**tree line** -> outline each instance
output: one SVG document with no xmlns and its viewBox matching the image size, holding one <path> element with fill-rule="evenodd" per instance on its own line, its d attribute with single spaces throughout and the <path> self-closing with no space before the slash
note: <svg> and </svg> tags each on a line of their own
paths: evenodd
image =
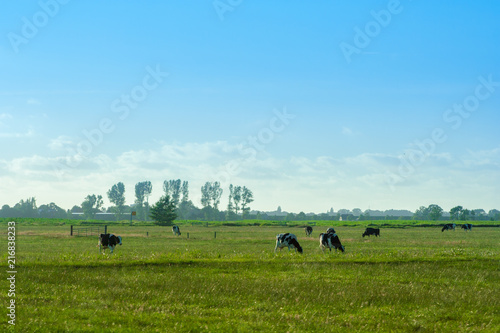
<svg viewBox="0 0 500 333">
<path fill-rule="evenodd" d="M 136 211 L 136 220 L 143 221 L 161 219 L 203 220 L 230 221 L 241 219 L 283 220 L 288 221 L 323 220 L 338 220 L 342 217 L 346 221 L 385 219 L 442 220 L 466 221 L 471 220 L 500 220 L 500 210 L 492 209 L 487 213 L 482 209 L 468 209 L 461 206 L 452 207 L 449 212 L 449 216 L 439 205 L 433 204 L 419 207 L 411 216 L 411 211 L 399 211 L 391 210 L 385 212 L 368 210 L 364 211 L 358 208 L 351 210 L 341 209 L 335 214 L 332 207 L 329 212 L 319 214 L 293 213 L 282 212 L 280 207 L 273 213 L 258 212 L 250 213 L 250 204 L 254 201 L 252 191 L 245 186 L 230 184 L 228 190 L 228 202 L 225 210 L 219 210 L 223 191 L 219 182 L 206 182 L 201 188 L 201 207 L 197 207 L 189 198 L 189 182 L 176 179 L 163 181 L 163 196 L 157 202 L 150 206 L 149 200 L 153 187 L 150 181 L 138 182 L 135 186 L 135 201 L 130 205 L 125 205 L 125 185 L 121 182 L 113 185 L 106 193 L 107 197 L 113 205 L 105 209 L 103 195 L 88 194 L 80 205 L 75 205 L 70 210 L 65 210 L 54 203 L 37 206 L 35 197 L 22 200 L 12 207 L 4 204 L 0 210 L 0 217 L 15 218 L 74 218 L 74 213 L 78 213 L 85 219 L 95 219 L 98 213 L 113 213 L 116 219 L 123 219 L 124 215 Z M 409 216 L 397 216 L 403 213 L 409 213 Z"/>
<path fill-rule="evenodd" d="M 132 212 L 136 212 L 136 219 L 141 221 L 163 219 L 168 216 L 170 221 L 176 218 L 183 219 L 218 220 L 248 218 L 250 210 L 249 204 L 254 201 L 252 191 L 245 186 L 229 184 L 229 199 L 226 211 L 220 211 L 219 206 L 223 191 L 219 182 L 206 182 L 201 188 L 201 202 L 202 208 L 197 207 L 189 198 L 189 182 L 176 179 L 163 181 L 163 195 L 154 205 L 150 205 L 149 198 L 153 190 L 152 182 L 148 181 L 138 182 L 135 186 L 135 199 L 133 204 L 126 206 L 125 191 L 125 186 L 122 181 L 115 184 L 106 192 L 107 197 L 112 205 L 106 209 L 102 195 L 88 194 L 80 205 L 76 205 L 66 211 L 54 203 L 37 207 L 35 198 L 33 197 L 21 201 L 13 207 L 5 204 L 0 211 L 0 217 L 11 217 L 72 218 L 74 213 L 80 214 L 86 219 L 95 219 L 98 213 L 113 213 L 117 220 Z M 170 212 L 159 212 L 163 209 Z"/>
</svg>

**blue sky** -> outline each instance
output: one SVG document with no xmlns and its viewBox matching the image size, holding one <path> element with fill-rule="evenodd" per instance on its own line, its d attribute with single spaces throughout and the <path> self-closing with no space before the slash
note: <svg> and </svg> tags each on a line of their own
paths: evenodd
<svg viewBox="0 0 500 333">
<path fill-rule="evenodd" d="M 331 208 L 414 209 L 435 203 L 447 210 L 458 204 L 471 209 L 500 209 L 500 21 L 500 4 L 495 1 L 329 1 L 160 1 L 116 1 L 98 2 L 42 0 L 4 3 L 0 19 L 0 204 L 12 204 L 34 195 L 39 205 L 53 202 L 66 209 L 81 203 L 87 194 L 104 194 L 114 184 L 122 180 L 126 187 L 127 204 L 133 202 L 135 183 L 145 180 L 153 181 L 153 202 L 162 195 L 162 181 L 179 178 L 190 182 L 191 200 L 200 207 L 200 187 L 207 181 L 221 181 L 225 190 L 222 207 L 226 206 L 228 184 L 249 186 L 255 196 L 251 209 L 274 210 L 279 204 L 285 211 L 325 212 Z"/>
</svg>

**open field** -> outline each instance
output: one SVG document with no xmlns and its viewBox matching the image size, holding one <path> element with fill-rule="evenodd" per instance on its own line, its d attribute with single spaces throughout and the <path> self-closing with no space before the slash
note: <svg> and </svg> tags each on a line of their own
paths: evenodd
<svg viewBox="0 0 500 333">
<path fill-rule="evenodd" d="M 312 238 L 305 237 L 303 229 L 289 226 L 209 226 L 180 224 L 182 236 L 174 237 L 168 227 L 112 225 L 107 231 L 123 237 L 123 246 L 118 246 L 113 255 L 98 255 L 97 237 L 69 237 L 69 225 L 26 225 L 16 223 L 16 330 L 23 332 L 89 331 L 152 332 L 326 332 L 336 330 L 347 331 L 498 332 L 500 328 L 500 227 L 474 228 L 471 233 L 461 230 L 441 232 L 439 227 L 381 228 L 381 237 L 361 237 L 364 227 L 335 226 L 336 231 L 346 248 L 346 253 L 321 253 L 317 235 L 327 227 L 315 227 Z M 303 255 L 286 250 L 274 255 L 275 235 L 282 232 L 295 232 L 304 250 Z M 2 278 L 2 303 L 7 304 L 8 283 Z M 6 309 L 3 305 L 0 331 L 7 328 Z M 2 250 L 2 269 L 6 272 L 7 254 Z"/>
</svg>

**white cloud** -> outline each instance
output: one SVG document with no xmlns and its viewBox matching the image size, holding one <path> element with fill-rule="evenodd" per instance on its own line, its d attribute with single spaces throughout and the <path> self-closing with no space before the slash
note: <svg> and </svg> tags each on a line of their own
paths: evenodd
<svg viewBox="0 0 500 333">
<path fill-rule="evenodd" d="M 0 116 L 0 121 L 2 120 L 11 119 L 14 117 L 9 113 L 1 113 Z"/>
<path fill-rule="evenodd" d="M 68 148 L 75 145 L 75 141 L 71 138 L 68 136 L 60 135 L 62 136 L 59 136 L 55 139 L 51 139 L 49 145 L 48 143 L 48 147 L 52 150 L 56 151 L 61 150 L 65 150 L 65 148 Z"/>
<path fill-rule="evenodd" d="M 177 178 L 190 181 L 191 200 L 199 206 L 200 188 L 206 181 L 222 181 L 225 191 L 222 202 L 227 202 L 227 187 L 229 183 L 247 186 L 253 190 L 255 198 L 252 208 L 263 210 L 274 209 L 279 205 L 291 211 L 325 211 L 331 207 L 339 208 L 368 207 L 379 209 L 398 208 L 414 209 L 421 205 L 436 203 L 449 210 L 447 206 L 461 204 L 468 207 L 489 209 L 494 208 L 495 192 L 500 185 L 500 176 L 498 172 L 500 149 L 470 153 L 460 159 L 448 153 L 432 155 L 410 175 L 391 187 L 390 176 L 399 167 L 400 156 L 377 153 L 368 153 L 346 157 L 319 156 L 314 158 L 295 156 L 280 158 L 260 152 L 255 156 L 242 154 L 241 146 L 222 141 L 201 143 L 184 143 L 162 144 L 153 149 L 123 151 L 117 156 L 98 154 L 86 157 L 65 155 L 50 157 L 37 155 L 0 161 L 0 182 L 11 183 L 13 179 L 18 186 L 8 192 L 0 191 L 0 203 L 10 201 L 12 196 L 18 199 L 35 195 L 41 203 L 53 201 L 67 208 L 80 203 L 86 195 L 91 193 L 104 195 L 113 184 L 122 181 L 126 184 L 127 202 L 134 202 L 134 186 L 138 181 L 150 180 L 153 184 L 152 202 L 162 195 L 162 181 Z M 50 147 L 56 152 L 64 151 L 64 146 L 73 143 L 71 138 L 62 136 L 51 141 Z M 491 167 L 478 173 L 477 163 Z"/>
<path fill-rule="evenodd" d="M 41 102 L 39 100 L 32 98 L 30 98 L 26 101 L 28 105 L 41 105 Z"/>
<path fill-rule="evenodd" d="M 355 135 L 354 134 L 354 132 L 352 131 L 353 130 L 347 127 L 343 127 L 342 130 L 342 134 L 349 136 Z"/>
<path fill-rule="evenodd" d="M 35 133 L 33 130 L 29 129 L 28 131 L 24 132 L 12 132 L 8 133 L 0 132 L 0 138 L 10 139 L 23 138 L 33 137 Z"/>
</svg>

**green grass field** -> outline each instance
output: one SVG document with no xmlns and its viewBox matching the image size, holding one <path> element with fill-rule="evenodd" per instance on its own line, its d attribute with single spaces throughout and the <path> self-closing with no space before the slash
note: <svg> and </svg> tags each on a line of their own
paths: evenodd
<svg viewBox="0 0 500 333">
<path fill-rule="evenodd" d="M 94 331 L 127 332 L 313 332 L 347 331 L 362 332 L 386 331 L 399 332 L 500 332 L 500 227 L 473 228 L 472 233 L 461 230 L 441 232 L 439 227 L 381 228 L 381 237 L 361 237 L 364 227 L 335 226 L 336 230 L 347 252 L 321 253 L 317 235 L 326 230 L 326 226 L 316 226 L 311 238 L 306 237 L 302 228 L 287 226 L 195 226 L 180 224 L 182 236 L 174 237 L 168 227 L 114 225 L 107 230 L 123 237 L 123 246 L 117 247 L 114 254 L 98 255 L 97 237 L 69 237 L 69 225 L 25 225 L 19 222 L 16 226 L 16 332 L 71 332 Z M 304 250 L 303 255 L 286 250 L 274 255 L 275 235 L 282 232 L 295 232 Z M 4 305 L 9 303 L 7 280 L 1 279 L 1 297 Z M 0 331 L 8 330 L 7 308 L 3 305 Z M 7 254 L 2 250 L 2 270 L 7 271 Z"/>
</svg>

